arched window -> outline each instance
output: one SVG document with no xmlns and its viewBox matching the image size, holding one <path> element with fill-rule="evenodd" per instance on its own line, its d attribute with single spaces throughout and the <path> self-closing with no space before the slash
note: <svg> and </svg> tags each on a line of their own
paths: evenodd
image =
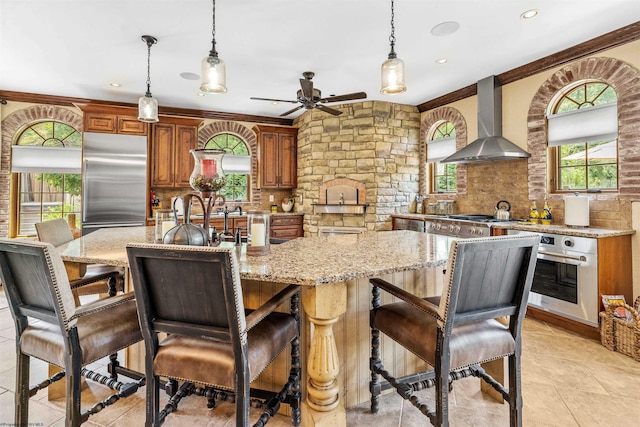
<svg viewBox="0 0 640 427">
<path fill-rule="evenodd" d="M 441 160 L 454 153 L 456 148 L 456 132 L 453 123 L 449 121 L 441 121 L 433 126 L 427 141 L 427 160 L 430 164 L 431 180 L 431 193 L 440 193 L 455 192 L 457 187 L 457 167 L 455 163 L 440 163 Z"/>
<path fill-rule="evenodd" d="M 550 157 L 552 164 L 550 178 L 550 191 L 559 193 L 590 190 L 613 191 L 618 190 L 618 164 L 617 141 L 618 122 L 617 115 L 617 94 L 611 86 L 601 81 L 583 81 L 568 87 L 557 96 L 555 101 L 551 103 L 548 118 L 548 144 L 550 148 Z"/>
<path fill-rule="evenodd" d="M 12 150 L 12 172 L 18 173 L 18 202 L 16 207 L 18 223 L 18 236 L 35 236 L 35 223 L 58 218 L 67 218 L 70 213 L 77 214 L 77 221 L 80 221 L 81 205 L 81 156 L 82 136 L 76 129 L 64 123 L 53 121 L 44 121 L 29 125 L 25 130 L 20 133 Z"/>
<path fill-rule="evenodd" d="M 221 150 L 231 154 L 242 155 L 249 155 L 250 153 L 245 141 L 235 134 L 227 133 L 220 133 L 210 138 L 206 143 L 204 148 Z M 227 184 L 222 188 L 221 192 L 228 201 L 248 201 L 249 187 L 249 176 L 245 174 L 227 174 Z"/>
</svg>

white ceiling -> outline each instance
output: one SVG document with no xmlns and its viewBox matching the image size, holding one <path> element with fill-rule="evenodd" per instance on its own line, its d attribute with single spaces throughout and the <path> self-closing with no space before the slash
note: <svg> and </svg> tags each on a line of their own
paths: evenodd
<svg viewBox="0 0 640 427">
<path fill-rule="evenodd" d="M 365 91 L 370 99 L 417 105 L 471 84 L 489 75 L 501 73 L 640 20 L 640 0 L 395 0 L 396 52 L 405 61 L 407 92 L 392 96 L 380 94 L 380 66 L 389 53 L 390 0 L 216 0 L 216 38 L 219 55 L 227 65 L 227 94 L 198 96 L 199 82 L 179 77 L 184 72 L 200 74 L 200 61 L 211 49 L 212 1 L 205 0 L 0 0 L 0 90 L 14 91 L 134 103 L 145 92 L 147 49 L 139 36 L 149 34 L 159 38 L 151 53 L 151 90 L 162 106 L 276 117 L 292 108 L 294 104 L 250 100 L 250 96 L 295 100 L 302 72 L 315 71 L 314 85 L 326 96 Z M 460 30 L 449 36 L 433 36 L 430 29 L 446 20 L 460 23 Z M 528 20 L 519 18 L 522 11 L 539 8 L 539 16 Z M 448 58 L 445 65 L 436 64 L 436 59 Z M 110 87 L 111 82 L 121 83 L 121 88 Z M 292 119 L 304 109 L 287 117 Z"/>
</svg>

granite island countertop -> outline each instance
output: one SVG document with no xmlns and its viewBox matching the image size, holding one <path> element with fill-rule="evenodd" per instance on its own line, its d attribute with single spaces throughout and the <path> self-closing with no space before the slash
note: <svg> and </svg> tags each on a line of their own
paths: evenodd
<svg viewBox="0 0 640 427">
<path fill-rule="evenodd" d="M 446 265 L 451 243 L 456 238 L 409 231 L 382 231 L 334 236 L 298 238 L 278 245 L 271 245 L 270 255 L 262 256 L 246 256 L 246 245 L 238 247 L 241 279 L 314 286 L 328 283 L 343 282 L 354 279 L 379 276 L 395 272 L 428 268 Z M 120 228 L 101 229 L 59 247 L 63 260 L 84 263 L 103 263 L 127 267 L 126 245 L 130 242 L 154 243 L 154 227 L 118 227 Z M 233 247 L 232 243 L 226 242 L 221 245 Z"/>
</svg>

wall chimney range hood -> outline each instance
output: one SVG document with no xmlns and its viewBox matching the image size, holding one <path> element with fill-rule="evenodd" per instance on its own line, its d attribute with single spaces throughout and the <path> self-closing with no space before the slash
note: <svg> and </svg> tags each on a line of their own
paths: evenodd
<svg viewBox="0 0 640 427">
<path fill-rule="evenodd" d="M 502 136 L 502 99 L 501 86 L 496 76 L 490 76 L 477 82 L 478 112 L 478 138 L 460 150 L 441 161 L 441 163 L 477 163 L 524 158 L 529 158 L 530 154 L 512 142 Z"/>
</svg>

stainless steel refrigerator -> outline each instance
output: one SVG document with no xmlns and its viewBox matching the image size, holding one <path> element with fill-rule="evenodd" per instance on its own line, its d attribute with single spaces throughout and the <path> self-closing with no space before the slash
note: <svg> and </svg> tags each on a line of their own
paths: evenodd
<svg viewBox="0 0 640 427">
<path fill-rule="evenodd" d="M 82 234 L 87 234 L 100 228 L 131 226 L 142 226 L 146 224 L 147 182 L 147 137 L 115 134 L 92 133 L 86 132 L 83 139 Z"/>
</svg>

